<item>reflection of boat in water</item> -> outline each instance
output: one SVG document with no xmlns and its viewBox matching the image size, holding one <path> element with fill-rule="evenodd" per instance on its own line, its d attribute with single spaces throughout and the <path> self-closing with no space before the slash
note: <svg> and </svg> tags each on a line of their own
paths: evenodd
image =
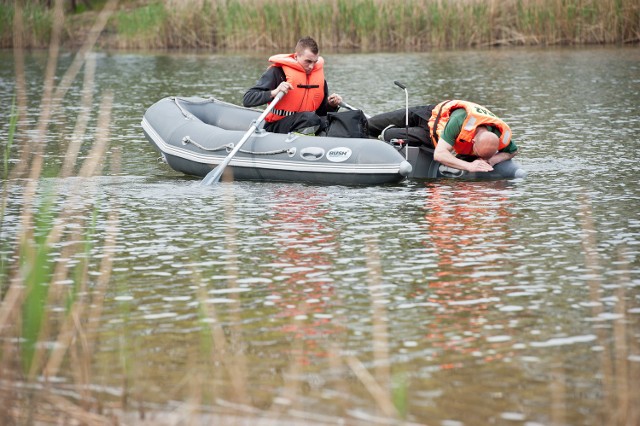
<svg viewBox="0 0 640 426">
<path fill-rule="evenodd" d="M 400 182 L 407 177 L 419 179 L 444 177 L 482 179 L 521 177 L 525 173 L 516 162 L 510 161 L 500 164 L 493 173 L 473 174 L 446 167 L 434 161 L 432 151 L 423 147 L 417 148 L 409 147 L 408 152 L 376 139 L 324 137 L 270 133 L 259 127 L 228 164 L 236 180 L 249 180 L 304 182 L 324 184 L 355 185 L 370 185 Z M 191 97 L 187 98 L 167 97 L 155 103 L 144 114 L 142 125 L 146 137 L 161 154 L 164 161 L 174 170 L 190 175 L 202 177 L 223 161 L 231 150 L 260 115 L 260 111 L 238 106 L 210 98 Z"/>
</svg>

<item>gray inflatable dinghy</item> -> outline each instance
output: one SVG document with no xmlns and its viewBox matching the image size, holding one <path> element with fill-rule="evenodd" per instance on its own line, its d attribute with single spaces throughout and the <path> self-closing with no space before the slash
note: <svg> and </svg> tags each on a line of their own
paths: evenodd
<svg viewBox="0 0 640 426">
<path fill-rule="evenodd" d="M 281 181 L 344 185 L 374 185 L 399 182 L 408 177 L 417 179 L 446 177 L 461 178 L 503 178 L 518 177 L 518 171 L 523 172 L 517 163 L 510 160 L 490 173 L 474 174 L 448 168 L 433 160 L 432 150 L 422 147 L 401 148 L 376 139 L 326 137 L 322 136 L 307 136 L 294 133 L 282 134 L 266 132 L 261 124 L 231 160 L 228 167 L 236 180 Z M 203 177 L 222 162 L 259 116 L 262 111 L 241 107 L 212 98 L 192 97 L 167 97 L 155 103 L 145 112 L 142 122 L 142 128 L 148 140 L 161 154 L 163 160 L 173 169 L 188 175 Z"/>
</svg>

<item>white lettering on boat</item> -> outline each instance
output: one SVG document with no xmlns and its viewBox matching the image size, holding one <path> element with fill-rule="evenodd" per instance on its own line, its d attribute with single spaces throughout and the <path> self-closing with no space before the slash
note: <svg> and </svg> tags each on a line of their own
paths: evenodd
<svg viewBox="0 0 640 426">
<path fill-rule="evenodd" d="M 351 149 L 346 147 L 336 147 L 328 151 L 326 155 L 327 159 L 332 162 L 343 162 L 349 159 L 352 153 Z"/>
</svg>

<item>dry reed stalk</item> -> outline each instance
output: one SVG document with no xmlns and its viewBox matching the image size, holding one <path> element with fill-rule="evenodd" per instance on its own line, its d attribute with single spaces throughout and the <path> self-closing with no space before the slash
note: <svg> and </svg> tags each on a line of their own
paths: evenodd
<svg viewBox="0 0 640 426">
<path fill-rule="evenodd" d="M 109 19 L 117 7 L 119 0 L 108 0 L 98 15 L 84 42 L 74 57 L 72 62 L 57 86 L 53 99 L 58 103 L 62 100 L 81 68 L 89 54 L 94 48 Z"/>
<path fill-rule="evenodd" d="M 592 312 L 593 318 L 598 318 L 604 311 L 601 299 L 601 287 L 600 283 L 601 277 L 598 273 L 599 267 L 599 258 L 597 252 L 596 231 L 593 219 L 592 211 L 589 199 L 584 196 L 581 200 L 582 207 L 581 211 L 582 219 L 582 244 L 585 255 L 585 264 L 589 277 L 588 281 L 590 301 L 593 302 Z M 614 386 L 613 379 L 614 375 L 611 351 L 607 343 L 608 337 L 605 328 L 596 328 L 597 341 L 600 342 L 603 349 L 600 356 L 603 385 L 605 398 L 609 399 L 611 394 L 608 391 L 612 390 Z"/>
<path fill-rule="evenodd" d="M 81 320 L 84 316 L 87 303 L 83 295 L 87 290 L 86 286 L 87 278 L 85 273 L 80 290 L 81 298 L 71 306 L 71 310 L 58 335 L 57 343 L 43 371 L 44 377 L 51 377 L 56 375 L 63 358 L 73 339 L 82 331 Z M 79 176 L 86 178 L 97 175 L 100 170 L 99 164 L 105 153 L 109 137 L 109 125 L 111 121 L 111 115 L 113 99 L 113 93 L 109 91 L 104 95 L 99 109 L 100 113 L 98 120 L 97 135 L 96 142 L 89 156 L 83 165 Z M 97 294 L 104 291 L 110 275 L 112 255 L 107 255 L 102 258 L 101 269 L 101 277 L 98 283 Z M 110 216 L 110 226 L 105 243 L 105 249 L 111 253 L 115 244 L 113 225 L 113 212 Z M 67 202 L 63 211 L 67 211 L 79 202 L 73 195 Z M 79 242 L 83 226 L 77 226 L 74 234 Z M 85 350 L 90 354 L 89 349 L 86 345 L 86 341 L 82 339 L 85 344 Z M 60 223 L 56 225 L 61 228 L 64 224 Z M 59 231 L 51 234 L 60 235 Z M 54 241 L 48 242 L 53 246 Z M 102 308 L 100 303 L 97 308 Z M 79 189 L 75 194 L 79 195 Z"/>
<path fill-rule="evenodd" d="M 612 390 L 617 400 L 613 412 L 616 413 L 613 420 L 613 424 L 625 425 L 629 411 L 629 404 L 631 387 L 629 381 L 628 357 L 629 353 L 629 348 L 627 344 L 627 329 L 625 320 L 626 308 L 625 300 L 626 296 L 624 289 L 624 282 L 630 282 L 627 275 L 627 281 L 621 280 L 616 292 L 617 300 L 615 307 L 615 312 L 620 318 L 614 322 L 613 338 L 614 344 L 614 357 L 613 361 L 615 374 L 615 388 Z"/>
<path fill-rule="evenodd" d="M 100 162 L 104 155 L 108 141 L 113 98 L 113 94 L 109 92 L 104 96 L 101 106 L 98 121 L 96 142 L 82 168 L 79 176 L 87 178 L 99 172 Z M 58 348 L 62 353 L 61 357 L 67 349 L 71 341 L 75 336 L 76 325 L 84 312 L 85 306 L 82 295 L 79 302 L 74 304 L 61 333 L 58 337 L 60 345 Z M 53 225 L 45 243 L 46 247 L 52 247 L 61 240 L 64 229 L 69 222 L 64 218 L 60 218 Z M 45 348 L 41 346 L 36 352 L 29 376 L 33 377 L 41 368 L 41 364 L 45 358 Z M 80 190 L 73 191 L 61 211 L 66 212 L 73 211 L 80 202 Z M 70 238 L 71 240 L 80 241 L 80 234 L 83 228 L 82 223 L 84 219 L 76 220 L 80 226 L 76 227 Z M 37 340 L 42 342 L 49 333 L 50 322 L 45 321 L 41 331 L 41 337 Z M 84 294 L 86 290 L 86 273 L 81 283 L 80 294 Z M 49 303 L 53 303 L 56 292 L 49 291 L 48 295 Z M 54 357 L 53 368 L 57 371 L 56 362 L 60 362 L 61 358 Z M 57 276 L 54 272 L 54 278 L 64 280 L 65 276 Z M 48 287 L 52 287 L 53 280 Z"/>
<path fill-rule="evenodd" d="M 21 176 L 28 165 L 31 172 L 29 178 L 33 181 L 38 180 L 41 172 L 43 159 L 42 154 L 45 145 L 44 136 L 50 123 L 52 112 L 58 110 L 61 102 L 81 68 L 88 54 L 94 47 L 109 18 L 117 7 L 118 0 L 108 0 L 91 28 L 85 41 L 76 54 L 71 64 L 55 88 L 54 81 L 60 47 L 60 35 L 64 21 L 63 0 L 55 0 L 53 16 L 53 27 L 45 76 L 42 99 L 40 105 L 40 113 L 36 132 L 31 145 L 37 148 L 31 152 L 25 145 L 21 160 L 12 172 L 12 177 Z M 29 160 L 29 153 L 33 159 L 31 164 Z"/>
<path fill-rule="evenodd" d="M 43 165 L 42 153 L 45 130 L 49 121 L 51 107 L 49 99 L 53 90 L 53 82 L 59 49 L 63 13 L 62 6 L 62 0 L 56 0 L 54 7 L 54 16 L 58 18 L 54 22 L 48 60 L 46 68 L 40 119 L 35 140 L 36 151 L 31 153 L 25 145 L 20 161 L 14 171 L 19 176 L 23 173 L 29 162 L 29 155 L 32 154 L 33 160 L 30 166 L 30 179 L 27 183 L 23 192 L 23 207 L 20 222 L 22 233 L 19 247 L 26 247 L 26 242 L 32 240 L 32 223 L 33 217 L 31 209 L 34 200 L 38 181 Z M 4 328 L 11 317 L 15 317 L 18 307 L 24 296 L 24 290 L 22 285 L 23 271 L 26 277 L 27 271 L 16 270 L 0 308 L 0 329 Z"/>
<path fill-rule="evenodd" d="M 89 412 L 87 410 L 72 403 L 67 399 L 52 393 L 44 393 L 45 400 L 52 405 L 52 408 L 60 412 L 56 423 L 61 424 L 69 424 L 69 420 L 72 419 L 81 424 L 94 426 L 98 426 L 102 425 L 107 426 L 112 426 L 117 423 L 113 419 L 97 414 Z"/>
<path fill-rule="evenodd" d="M 52 111 L 58 109 L 61 100 L 70 86 L 71 81 L 75 78 L 82 62 L 78 58 L 84 58 L 84 54 L 76 56 L 72 65 L 66 72 L 54 93 L 54 80 L 60 43 L 60 34 L 64 16 L 62 6 L 62 0 L 56 0 L 54 6 L 54 17 L 53 34 L 50 46 L 44 83 L 43 96 L 41 102 L 41 112 L 38 122 L 36 134 L 33 143 L 23 147 L 22 157 L 17 166 L 12 173 L 12 177 L 21 175 L 28 164 L 31 172 L 23 194 L 21 222 L 20 228 L 23 232 L 23 243 L 31 240 L 31 234 L 33 216 L 31 212 L 39 179 L 43 165 L 43 159 L 42 154 L 44 150 L 45 141 L 44 137 L 49 124 Z M 21 298 L 19 284 L 22 276 L 18 273 L 13 277 L 18 280 L 15 287 L 11 284 L 9 291 L 16 294 L 11 294 L 11 298 L 4 298 L 16 304 Z M 101 13 L 102 20 L 98 19 L 101 25 L 95 25 L 92 34 L 98 34 L 103 28 L 110 13 L 104 15 Z M 92 48 L 96 40 L 97 36 L 91 39 L 92 44 L 86 43 L 81 51 L 85 53 Z M 12 308 L 7 308 L 4 314 L 0 312 L 0 327 L 3 323 L 4 317 Z M 111 0 L 106 5 L 114 8 L 118 0 Z M 34 146 L 36 148 L 32 151 L 28 148 Z M 29 155 L 33 158 L 29 162 Z"/>
<path fill-rule="evenodd" d="M 22 231 L 18 245 L 23 250 L 27 250 L 24 254 L 32 259 L 27 265 L 33 265 L 33 251 L 28 249 L 27 241 L 33 241 L 33 229 L 32 225 L 33 217 L 32 208 L 37 188 L 37 184 L 43 165 L 41 152 L 46 128 L 49 121 L 51 109 L 50 97 L 53 91 L 55 71 L 59 49 L 63 17 L 62 0 L 56 0 L 54 6 L 54 22 L 44 82 L 43 95 L 41 102 L 41 112 L 34 143 L 24 147 L 18 166 L 12 171 L 12 176 L 21 176 L 28 164 L 31 172 L 23 193 L 22 211 L 19 227 Z M 24 296 L 23 278 L 27 276 L 29 271 L 16 269 L 10 281 L 8 289 L 0 307 L 0 331 L 13 324 L 20 323 L 16 318 Z M 21 25 L 22 20 L 21 16 L 22 8 L 18 7 L 15 12 L 19 15 L 18 19 Z M 29 164 L 29 155 L 33 155 L 33 162 Z M 32 145 L 36 147 L 35 151 L 28 150 Z M 24 78 L 24 69 L 22 68 L 22 78 Z M 22 62 L 18 67 L 24 67 Z M 19 59 L 23 60 L 21 54 Z"/>
<path fill-rule="evenodd" d="M 45 377 L 56 375 L 64 355 L 72 345 L 72 340 L 79 336 L 78 342 L 85 347 L 84 353 L 88 353 L 86 341 L 82 333 L 84 314 L 87 304 L 82 296 L 72 306 L 56 338 L 56 344 L 43 370 Z M 99 148 L 93 150 L 93 154 L 102 157 L 108 140 L 111 106 L 113 95 L 108 93 L 104 98 L 101 107 L 101 116 L 98 121 L 98 138 L 96 144 Z M 77 367 L 74 371 L 81 395 L 84 394 L 81 399 L 86 405 L 88 400 L 88 392 L 89 362 L 90 356 L 80 357 L 75 349 L 70 354 L 79 361 L 72 363 Z M 40 346 L 34 355 L 28 377 L 34 377 L 40 370 L 40 365 L 46 358 L 45 348 Z M 50 247 L 60 240 L 62 233 L 62 228 L 66 225 L 62 220 L 53 225 L 46 243 Z M 102 286 L 99 281 L 98 289 L 104 291 L 110 271 L 110 264 L 105 264 L 111 256 L 104 256 L 102 268 Z M 99 171 L 98 161 L 91 157 L 86 161 L 84 169 L 87 176 L 94 175 Z M 50 287 L 58 280 L 66 278 L 68 272 L 66 266 L 62 267 L 58 264 L 51 280 Z M 46 341 L 51 329 L 50 321 L 44 321 L 38 341 Z M 79 241 L 79 235 L 82 231 L 83 226 L 78 226 L 71 236 L 71 240 Z M 80 290 L 80 295 L 86 291 L 87 277 L 85 273 Z M 78 201 L 72 196 L 67 202 L 67 207 L 71 208 Z M 108 237 L 105 244 L 112 247 L 115 243 L 113 238 Z M 55 292 L 49 292 L 49 302 L 54 298 Z M 13 285 L 10 290 L 19 287 Z M 19 309 L 13 309 L 16 314 Z M 43 391 L 46 398 L 47 391 Z M 74 254 L 69 251 L 67 255 Z"/>
<path fill-rule="evenodd" d="M 99 165 L 105 155 L 108 143 L 109 133 L 109 127 L 111 120 L 111 114 L 113 99 L 113 93 L 108 91 L 103 98 L 99 109 L 100 113 L 98 118 L 97 137 L 95 142 L 86 160 L 80 170 L 77 176 L 87 178 L 95 175 L 99 169 Z"/>
<path fill-rule="evenodd" d="M 338 342 L 332 340 L 329 345 L 328 355 L 330 371 L 334 372 L 336 374 L 342 371 L 346 366 L 342 361 L 340 344 L 339 346 Z M 339 394 L 348 395 L 350 392 L 349 387 L 346 380 L 336 380 L 334 385 Z M 337 402 L 339 409 L 339 415 L 344 416 L 347 411 L 347 402 L 344 398 L 340 398 Z"/>
<path fill-rule="evenodd" d="M 87 331 L 88 353 L 92 356 L 95 351 L 95 342 L 97 338 L 97 331 L 104 303 L 104 298 L 111 276 L 114 257 L 117 252 L 116 244 L 119 231 L 118 225 L 119 223 L 118 204 L 111 203 L 111 208 L 108 219 L 106 229 L 106 236 L 103 251 L 104 255 L 102 258 L 99 270 L 100 274 L 94 289 L 94 297 L 92 300 L 92 308 L 90 312 L 87 327 Z M 118 175 L 121 167 L 121 152 L 119 148 L 115 148 L 112 153 L 111 170 L 114 175 Z"/>
<path fill-rule="evenodd" d="M 85 135 L 88 122 L 92 108 L 96 62 L 95 55 L 88 55 L 85 63 L 84 74 L 84 82 L 82 91 L 81 108 L 80 113 L 77 118 L 73 133 L 70 140 L 64 159 L 63 165 L 60 174 L 61 178 L 69 177 L 73 171 L 82 142 L 83 136 Z"/>
<path fill-rule="evenodd" d="M 379 249 L 376 238 L 372 237 L 367 239 L 366 243 L 367 249 L 368 283 L 368 287 L 371 299 L 371 311 L 373 327 L 372 337 L 373 343 L 373 354 L 375 369 L 375 378 L 380 387 L 387 390 L 386 398 L 390 401 L 392 400 L 390 389 L 391 381 L 389 346 L 389 335 L 387 327 L 388 320 L 387 313 L 378 289 L 382 283 L 382 274 Z"/>
<path fill-rule="evenodd" d="M 212 355 L 213 359 L 213 365 L 218 364 L 222 365 L 229 376 L 234 397 L 234 401 L 243 404 L 248 404 L 249 400 L 246 382 L 246 370 L 240 371 L 235 361 L 235 356 L 230 349 L 227 343 L 225 334 L 220 322 L 214 305 L 206 301 L 207 296 L 204 288 L 201 288 L 199 294 L 200 302 L 203 310 L 209 320 L 209 325 L 214 347 Z"/>
<path fill-rule="evenodd" d="M 619 319 L 615 320 L 613 333 L 614 353 L 615 379 L 616 386 L 612 391 L 617 400 L 613 410 L 616 414 L 613 419 L 607 419 L 609 424 L 626 425 L 633 425 L 640 423 L 640 387 L 637 379 L 640 375 L 640 363 L 631 361 L 630 358 L 632 354 L 638 354 L 639 350 L 633 326 L 629 328 L 629 324 L 634 324 L 634 319 L 628 320 L 627 313 L 628 307 L 626 302 L 627 298 L 625 287 L 631 280 L 627 269 L 620 276 L 616 292 L 617 303 L 615 308 L 615 312 Z M 625 259 L 625 250 L 620 250 L 618 257 L 621 266 L 629 268 L 629 263 Z"/>
<path fill-rule="evenodd" d="M 234 402 L 246 405 L 250 405 L 250 399 L 247 381 L 247 361 L 241 349 L 242 346 L 237 337 L 242 335 L 238 325 L 240 320 L 236 315 L 233 321 L 231 341 L 228 343 L 223 329 L 220 323 L 218 315 L 214 305 L 207 302 L 207 294 L 204 287 L 200 286 L 198 296 L 203 312 L 208 318 L 209 327 L 214 347 L 212 363 L 222 365 L 229 377 L 233 393 Z M 230 262 L 226 267 L 227 274 L 230 278 L 228 284 L 229 289 L 235 287 L 239 270 L 237 238 L 234 226 L 235 203 L 232 185 L 225 185 L 225 219 L 226 229 L 225 242 L 231 255 L 229 256 Z M 228 183 L 229 174 L 225 173 L 222 178 Z M 235 294 L 236 302 L 241 302 Z"/>
<path fill-rule="evenodd" d="M 566 419 L 566 396 L 567 392 L 566 387 L 566 375 L 564 366 L 560 363 L 559 363 L 551 367 L 550 373 L 551 379 L 549 386 L 550 396 L 551 402 L 550 413 L 551 425 L 563 425 L 567 424 Z"/>
<path fill-rule="evenodd" d="M 635 328 L 633 327 L 629 330 L 630 336 L 629 343 L 629 356 L 627 359 L 629 360 L 628 387 L 628 400 L 629 398 L 627 421 L 629 425 L 636 425 L 640 424 L 640 393 L 639 384 L 637 378 L 640 377 L 640 363 L 637 359 L 633 363 L 629 358 L 632 355 L 636 355 L 640 354 L 640 347 L 636 335 L 634 335 L 634 329 L 637 330 L 637 319 L 635 323 Z"/>
<path fill-rule="evenodd" d="M 25 146 L 20 164 L 13 172 L 12 176 L 21 175 L 21 168 L 26 167 L 28 156 L 32 156 L 30 180 L 24 193 L 23 200 L 20 241 L 18 246 L 27 260 L 26 264 L 34 265 L 33 249 L 29 247 L 28 242 L 33 240 L 33 231 L 32 224 L 33 218 L 32 207 L 34 202 L 37 185 L 42 168 L 42 153 L 44 149 L 44 135 L 50 121 L 52 111 L 56 109 L 78 70 L 70 68 L 63 79 L 63 84 L 58 85 L 55 94 L 53 81 L 59 48 L 59 38 L 62 21 L 62 0 L 57 0 L 54 6 L 55 14 L 53 35 L 50 47 L 40 115 L 34 140 L 35 149 L 32 153 Z M 22 283 L 27 273 L 23 270 L 16 270 L 0 307 L 0 330 L 4 331 L 11 323 L 20 324 L 18 313 L 25 295 Z M 24 73 L 22 53 L 18 42 L 19 54 L 17 64 L 19 93 L 24 92 Z M 98 136 L 99 141 L 91 154 L 101 157 L 104 155 L 108 133 Z M 51 230 L 45 245 L 57 242 L 62 234 L 62 226 L 56 223 Z M 33 377 L 43 355 L 43 349 L 35 353 L 29 377 Z M 99 129 L 108 129 L 110 120 L 110 105 L 102 111 L 107 112 L 99 122 Z M 77 305 L 69 317 L 76 328 L 81 328 Z M 85 164 L 84 173 L 87 176 L 98 170 L 94 159 L 94 164 Z M 67 273 L 66 268 L 56 268 L 53 279 L 64 277 Z M 10 359 L 6 356 L 11 352 L 6 351 L 2 357 L 3 371 Z M 40 336 L 46 336 L 48 322 L 46 320 Z M 58 336 L 59 341 L 67 339 L 67 334 L 63 333 Z M 17 8 L 18 22 L 20 22 L 21 8 Z M 107 103 L 111 102 L 113 96 L 106 96 Z M 56 364 L 55 355 L 52 366 Z M 81 65 L 82 61 L 75 61 Z"/>
<path fill-rule="evenodd" d="M 638 351 L 633 330 L 628 328 L 625 285 L 632 281 L 626 272 L 620 276 L 616 292 L 616 304 L 614 310 L 615 317 L 613 325 L 613 330 L 610 335 L 604 327 L 596 328 L 597 340 L 602 348 L 601 354 L 602 390 L 605 408 L 602 414 L 601 422 L 606 424 L 619 425 L 637 424 L 640 419 L 640 395 L 637 383 L 637 378 L 640 374 L 640 369 L 637 362 L 631 362 L 628 357 Z M 583 249 L 585 253 L 585 262 L 590 276 L 598 276 L 589 279 L 590 299 L 593 305 L 592 311 L 593 317 L 597 318 L 604 313 L 602 300 L 601 274 L 598 274 L 599 266 L 599 259 L 595 237 L 596 231 L 593 221 L 592 211 L 588 198 L 582 197 L 582 207 Z M 619 254 L 620 264 L 625 265 L 623 254 Z"/>
<path fill-rule="evenodd" d="M 23 5 L 21 1 L 15 1 L 14 26 L 13 30 L 14 38 L 14 46 L 13 50 L 15 65 L 16 91 L 17 107 L 18 120 L 17 121 L 17 128 L 27 129 L 27 96 L 26 87 L 27 87 L 25 75 L 24 38 L 23 34 L 24 28 Z"/>
<path fill-rule="evenodd" d="M 44 137 L 49 124 L 52 110 L 56 107 L 52 103 L 53 97 L 55 73 L 57 65 L 61 41 L 61 34 L 64 21 L 63 0 L 54 0 L 53 11 L 53 23 L 47 63 L 45 71 L 42 95 L 40 106 L 40 113 L 36 133 L 33 139 L 33 143 L 23 147 L 21 158 L 11 175 L 16 176 L 22 176 L 28 166 L 30 171 L 29 177 L 32 181 L 25 192 L 25 201 L 29 201 L 35 191 L 34 186 L 40 175 L 43 163 L 42 152 L 44 148 Z M 35 146 L 36 150 L 30 151 L 30 146 Z M 20 9 L 20 15 L 22 9 L 17 7 L 16 14 Z M 23 219 L 30 219 L 26 215 Z M 28 157 L 32 157 L 31 163 Z M 24 70 L 23 71 L 22 78 L 24 78 Z"/>
<path fill-rule="evenodd" d="M 226 361 L 230 367 L 229 373 L 232 379 L 236 391 L 237 401 L 244 404 L 250 404 L 250 399 L 248 389 L 247 378 L 248 372 L 247 361 L 242 349 L 243 346 L 240 337 L 242 336 L 241 323 L 241 319 L 237 312 L 231 314 L 230 339 L 231 347 L 235 349 L 230 361 Z M 231 262 L 226 266 L 227 275 L 231 277 L 227 282 L 228 288 L 232 289 L 237 287 L 237 279 L 240 272 L 238 239 L 235 227 L 236 220 L 235 216 L 236 212 L 236 207 L 233 184 L 226 184 L 224 189 L 225 193 L 225 221 L 226 227 L 225 242 L 229 252 L 231 253 L 230 258 Z M 241 302 L 238 293 L 231 292 L 230 296 L 239 306 Z M 232 174 L 225 176 L 225 180 L 233 178 Z"/>
<path fill-rule="evenodd" d="M 283 375 L 284 384 L 280 393 L 271 406 L 268 417 L 276 420 L 281 419 L 286 411 L 300 409 L 300 400 L 299 396 L 302 391 L 302 384 L 300 378 L 304 370 L 304 341 L 301 337 L 292 341 L 290 349 L 291 357 L 287 371 Z M 301 316 L 306 317 L 307 313 L 304 302 L 299 304 L 298 308 Z M 297 321 L 294 317 L 290 321 Z"/>
<path fill-rule="evenodd" d="M 53 110 L 57 110 L 62 99 L 68 90 L 71 83 L 75 78 L 87 54 L 94 46 L 100 33 L 104 28 L 109 17 L 117 5 L 118 0 L 109 0 L 100 14 L 90 33 L 90 36 L 76 55 L 72 64 L 64 75 L 54 94 L 54 79 L 60 45 L 60 34 L 64 17 L 62 5 L 63 0 L 55 0 L 54 9 L 54 22 L 44 83 L 43 95 L 40 108 L 41 112 L 38 122 L 37 131 L 33 143 L 28 146 L 35 146 L 36 150 L 30 151 L 25 145 L 22 157 L 12 174 L 12 177 L 20 176 L 28 164 L 31 172 L 23 197 L 23 213 L 21 217 L 21 229 L 26 230 L 31 229 L 32 217 L 30 213 L 37 185 L 42 169 L 42 153 L 45 145 L 44 138 L 50 119 Z M 18 77 L 18 81 L 24 80 L 23 62 L 16 71 L 22 70 Z M 30 164 L 28 157 L 30 153 L 34 161 Z M 22 10 L 19 6 L 16 10 L 20 16 Z M 18 17 L 18 22 L 22 22 L 22 18 Z M 20 48 L 20 57 L 24 56 Z M 23 87 L 20 91 L 25 92 Z"/>
<path fill-rule="evenodd" d="M 385 416 L 389 418 L 398 419 L 400 418 L 398 411 L 390 399 L 389 400 L 388 392 L 379 385 L 374 377 L 369 372 L 363 364 L 354 356 L 348 356 L 344 358 L 348 365 L 373 398 L 377 405 Z"/>
<path fill-rule="evenodd" d="M 23 287 L 19 284 L 21 280 L 17 280 L 13 279 L 0 304 L 0 332 L 3 332 L 15 325 L 15 321 L 13 321 L 16 307 L 20 304 L 23 296 Z"/>
<path fill-rule="evenodd" d="M 373 334 L 372 332 L 375 372 L 375 376 L 371 374 L 356 356 L 345 356 L 346 363 L 351 369 L 373 398 L 378 408 L 385 417 L 400 420 L 400 415 L 393 402 L 390 390 L 391 383 L 389 366 L 390 362 L 386 311 L 377 290 L 381 283 L 381 273 L 380 255 L 376 241 L 372 238 L 367 240 L 367 265 L 369 270 L 367 281 L 371 298 L 372 310 Z"/>
</svg>

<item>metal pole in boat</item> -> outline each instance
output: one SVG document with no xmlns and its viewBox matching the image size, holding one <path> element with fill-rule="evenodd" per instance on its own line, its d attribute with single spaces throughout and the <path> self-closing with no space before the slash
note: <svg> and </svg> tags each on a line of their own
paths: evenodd
<svg viewBox="0 0 640 426">
<path fill-rule="evenodd" d="M 408 127 L 408 110 L 409 106 L 408 101 L 408 91 L 406 85 L 396 80 L 394 82 L 395 85 L 404 90 L 405 94 L 405 130 L 406 134 L 405 138 L 405 159 L 408 160 L 408 140 L 409 136 Z"/>
</svg>

